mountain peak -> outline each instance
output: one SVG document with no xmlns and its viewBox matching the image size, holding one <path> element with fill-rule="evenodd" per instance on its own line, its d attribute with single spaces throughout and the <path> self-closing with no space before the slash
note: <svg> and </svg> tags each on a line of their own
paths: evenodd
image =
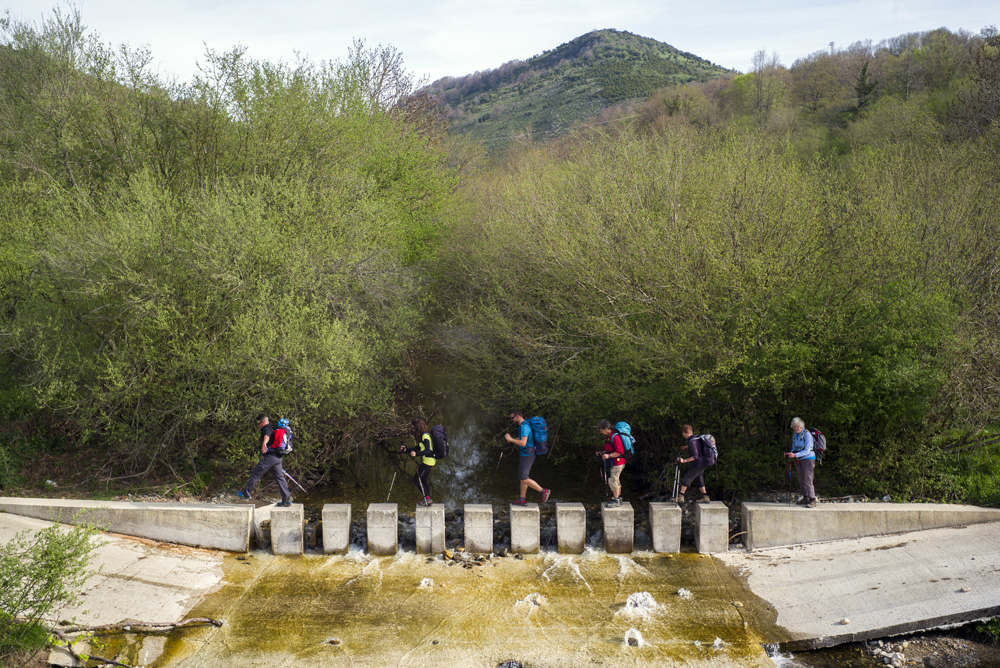
<svg viewBox="0 0 1000 668">
<path fill-rule="evenodd" d="M 576 122 L 596 115 L 606 107 L 630 100 L 644 99 L 660 88 L 714 78 L 726 74 L 726 70 L 708 61 L 657 40 L 614 29 L 594 30 L 524 61 L 512 60 L 495 69 L 456 78 L 440 79 L 427 87 L 441 102 L 454 130 L 487 141 L 525 132 L 538 136 L 550 136 L 564 133 Z"/>
</svg>

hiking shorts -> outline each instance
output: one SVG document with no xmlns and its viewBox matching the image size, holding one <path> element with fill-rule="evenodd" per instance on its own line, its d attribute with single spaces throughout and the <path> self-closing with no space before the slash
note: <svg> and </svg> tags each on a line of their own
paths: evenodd
<svg viewBox="0 0 1000 668">
<path fill-rule="evenodd" d="M 519 457 L 518 472 L 520 482 L 530 478 L 530 471 L 536 456 L 537 455 L 532 454 Z"/>
<path fill-rule="evenodd" d="M 608 484 L 611 491 L 616 494 L 621 491 L 620 476 L 625 466 L 626 465 L 623 464 L 611 467 L 608 479 Z"/>
</svg>

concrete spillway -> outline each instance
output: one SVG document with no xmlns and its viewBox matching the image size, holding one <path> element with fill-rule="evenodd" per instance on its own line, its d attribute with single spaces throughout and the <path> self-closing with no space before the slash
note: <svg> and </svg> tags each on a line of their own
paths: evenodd
<svg viewBox="0 0 1000 668">
<path fill-rule="evenodd" d="M 396 504 L 382 504 L 367 515 L 369 542 L 380 542 L 375 557 L 347 545 L 352 509 L 341 504 L 324 512 L 324 543 L 330 535 L 331 549 L 288 558 L 257 553 L 250 559 L 217 553 L 198 556 L 145 545 L 153 553 L 137 559 L 134 545 L 112 542 L 125 557 L 106 560 L 106 577 L 88 590 L 88 606 L 101 624 L 141 615 L 127 606 L 177 597 L 188 602 L 179 606 L 161 605 L 146 615 L 182 617 L 193 604 L 191 614 L 227 618 L 225 629 L 176 632 L 161 666 L 277 665 L 294 658 L 296 665 L 487 665 L 510 658 L 555 666 L 638 665 L 637 660 L 682 662 L 693 666 L 770 665 L 758 650 L 761 642 L 778 642 L 791 649 L 821 647 L 1000 616 L 1000 511 L 966 506 L 919 504 L 824 504 L 812 509 L 773 504 L 744 504 L 743 518 L 749 550 L 726 544 L 728 511 L 721 503 L 698 508 L 695 549 L 707 554 L 681 553 L 679 511 L 673 504 L 649 504 L 654 551 L 637 553 L 627 545 L 634 508 L 604 508 L 606 528 L 614 528 L 615 549 L 596 551 L 582 546 L 584 514 L 576 503 L 556 506 L 559 552 L 538 551 L 538 508 L 523 508 L 511 522 L 511 546 L 525 553 L 517 559 L 443 559 L 443 512 L 441 508 L 420 509 L 414 526 L 418 554 L 399 552 Z M 206 533 L 191 530 L 202 519 L 220 535 L 237 535 L 236 552 L 246 551 L 253 506 L 216 506 L 222 512 L 205 514 L 196 504 L 129 504 L 107 508 L 111 503 L 0 499 L 0 510 L 71 518 L 73 504 L 98 504 L 120 534 L 141 517 L 167 532 L 151 535 L 149 527 L 132 530 L 162 542 L 184 525 L 180 542 L 207 544 Z M 275 541 L 291 554 L 302 555 L 301 506 L 284 509 L 267 508 Z M 487 503 L 465 514 L 467 543 L 484 553 L 491 546 L 492 510 Z M 620 616 L 630 595 L 644 592 L 660 604 L 655 613 L 633 620 Z M 155 591 L 122 604 L 121 582 L 151 583 Z M 631 627 L 650 643 L 641 651 L 622 650 L 622 638 Z M 681 591 L 693 592 L 697 606 L 679 604 Z M 181 575 L 194 577 L 182 593 L 174 581 Z M 0 515 L 1 534 L 18 518 Z M 217 527 L 217 517 L 229 517 L 230 529 Z M 707 651 L 716 636 L 722 644 Z"/>
</svg>

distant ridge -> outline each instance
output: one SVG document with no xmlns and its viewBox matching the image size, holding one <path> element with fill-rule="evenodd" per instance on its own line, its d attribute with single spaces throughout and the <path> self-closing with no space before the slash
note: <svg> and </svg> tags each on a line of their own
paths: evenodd
<svg viewBox="0 0 1000 668">
<path fill-rule="evenodd" d="M 430 84 L 427 89 L 443 104 L 453 132 L 467 134 L 477 139 L 503 141 L 526 131 L 534 136 L 554 136 L 562 133 L 581 120 L 593 117 L 605 108 L 625 101 L 644 99 L 660 88 L 692 82 L 706 81 L 725 74 L 729 71 L 693 54 L 683 52 L 668 44 L 623 31 L 606 29 L 593 31 L 525 61 L 513 60 L 497 68 L 457 78 L 447 77 Z"/>
</svg>

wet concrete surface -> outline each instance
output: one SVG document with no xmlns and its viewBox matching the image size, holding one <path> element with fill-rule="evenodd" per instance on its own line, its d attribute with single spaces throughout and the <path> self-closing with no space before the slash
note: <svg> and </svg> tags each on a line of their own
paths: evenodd
<svg viewBox="0 0 1000 668">
<path fill-rule="evenodd" d="M 749 592 L 734 573 L 710 557 L 694 554 L 669 556 L 652 554 L 612 555 L 590 550 L 579 556 L 549 554 L 500 558 L 428 558 L 408 553 L 376 559 L 357 552 L 345 556 L 282 558 L 259 554 L 243 560 L 226 560 L 226 584 L 190 614 L 225 619 L 224 627 L 174 631 L 158 666 L 210 667 L 225 666 L 409 666 L 492 667 L 513 659 L 526 667 L 645 666 L 774 666 L 762 648 L 763 638 L 772 637 L 774 612 Z M 638 644 L 627 645 L 629 631 Z"/>
</svg>

